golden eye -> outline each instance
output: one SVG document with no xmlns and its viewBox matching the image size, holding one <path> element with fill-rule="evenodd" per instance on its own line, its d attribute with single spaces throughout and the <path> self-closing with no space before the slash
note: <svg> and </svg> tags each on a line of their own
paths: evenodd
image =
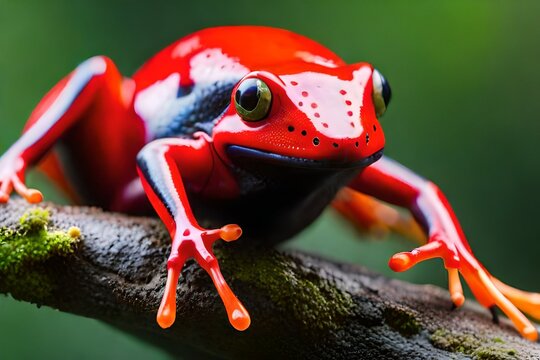
<svg viewBox="0 0 540 360">
<path fill-rule="evenodd" d="M 272 99 L 272 95 L 269 86 L 261 80 L 256 78 L 248 78 L 239 85 L 236 91 L 234 99 L 237 113 L 246 121 L 259 121 L 266 117 L 270 109 Z"/>
<path fill-rule="evenodd" d="M 373 93 L 372 95 L 376 113 L 378 117 L 383 115 L 385 112 L 391 99 L 391 89 L 389 84 L 383 76 L 375 68 L 372 75 L 373 87 Z"/>
</svg>

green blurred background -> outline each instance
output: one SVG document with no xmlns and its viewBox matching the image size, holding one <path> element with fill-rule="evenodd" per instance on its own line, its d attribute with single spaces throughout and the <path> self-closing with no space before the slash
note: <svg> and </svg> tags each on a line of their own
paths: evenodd
<svg viewBox="0 0 540 360">
<path fill-rule="evenodd" d="M 540 247 L 538 231 L 540 192 L 540 160 L 537 156 L 540 139 L 540 1 L 331 1 L 324 0 L 305 2 L 281 1 L 151 1 L 18 1 L 0 0 L 0 153 L 16 140 L 28 115 L 43 94 L 81 61 L 96 54 L 105 54 L 113 58 L 123 73 L 129 75 L 154 53 L 178 38 L 200 28 L 230 24 L 260 24 L 286 28 L 320 41 L 349 62 L 370 61 L 389 79 L 394 95 L 390 108 L 382 121 L 387 137 L 386 153 L 439 184 L 449 197 L 478 257 L 495 275 L 518 287 L 540 290 L 538 254 Z M 16 302 L 10 298 L 0 296 L 0 359 L 46 358 L 165 359 L 164 353 L 96 321 Z M 288 245 L 342 260 L 361 264 L 398 278 L 420 283 L 446 284 L 446 275 L 440 261 L 427 262 L 403 274 L 393 274 L 386 268 L 387 260 L 394 252 L 408 250 L 413 245 L 401 239 L 355 241 L 359 236 L 333 213 L 329 213 Z M 43 189 L 48 200 L 65 201 L 38 173 L 29 176 L 30 183 Z"/>
</svg>

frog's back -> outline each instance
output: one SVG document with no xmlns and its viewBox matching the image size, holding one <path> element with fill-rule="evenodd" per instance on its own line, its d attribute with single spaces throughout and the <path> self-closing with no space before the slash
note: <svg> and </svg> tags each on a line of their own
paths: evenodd
<svg viewBox="0 0 540 360">
<path fill-rule="evenodd" d="M 232 26 L 204 29 L 185 37 L 172 44 L 157 54 L 145 64 L 141 68 L 133 77 L 136 83 L 135 111 L 145 122 L 149 130 L 155 138 L 174 136 L 190 136 L 197 131 L 211 132 L 216 120 L 230 104 L 231 91 L 238 81 L 251 70 L 266 70 L 280 73 L 295 72 L 303 69 L 308 70 L 310 64 L 334 67 L 343 65 L 343 61 L 332 52 L 316 42 L 305 37 L 286 30 L 259 26 Z"/>
</svg>

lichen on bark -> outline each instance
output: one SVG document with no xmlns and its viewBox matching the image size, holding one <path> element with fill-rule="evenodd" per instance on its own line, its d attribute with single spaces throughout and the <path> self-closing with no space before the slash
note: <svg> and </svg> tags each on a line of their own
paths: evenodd
<svg viewBox="0 0 540 360">
<path fill-rule="evenodd" d="M 222 251 L 218 246 L 217 255 L 224 267 L 235 271 L 229 271 L 230 278 L 244 282 L 261 294 L 265 294 L 281 309 L 303 323 L 311 329 L 316 328 L 321 330 L 336 329 L 352 316 L 354 303 L 350 295 L 319 276 L 315 270 L 308 274 L 296 264 L 293 257 L 271 249 L 258 250 L 251 248 L 234 254 L 230 251 Z"/>
<path fill-rule="evenodd" d="M 513 348 L 507 345 L 501 338 L 495 337 L 488 337 L 478 333 L 474 333 L 458 332 L 445 329 L 438 329 L 430 335 L 430 340 L 433 345 L 441 349 L 470 356 L 474 359 L 483 360 L 509 360 L 521 358 L 518 352 Z"/>
<path fill-rule="evenodd" d="M 52 290 L 52 284 L 45 272 L 40 269 L 51 257 L 66 257 L 74 252 L 80 237 L 80 229 L 73 227 L 65 231 L 48 228 L 50 217 L 50 211 L 44 208 L 36 207 L 26 211 L 21 217 L 17 226 L 4 226 L 0 228 L 0 275 L 4 286 L 19 294 L 26 294 L 30 293 L 41 298 L 46 298 Z"/>
</svg>

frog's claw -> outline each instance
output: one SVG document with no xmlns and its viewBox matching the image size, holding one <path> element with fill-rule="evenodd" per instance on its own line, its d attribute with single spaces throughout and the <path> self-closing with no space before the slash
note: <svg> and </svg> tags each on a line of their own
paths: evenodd
<svg viewBox="0 0 540 360">
<path fill-rule="evenodd" d="M 160 327 L 165 328 L 172 326 L 175 321 L 176 317 L 176 288 L 180 274 L 180 270 L 184 263 L 182 261 L 182 266 L 168 266 L 168 273 L 167 280 L 163 297 L 157 314 L 156 319 Z"/>
<path fill-rule="evenodd" d="M 220 270 L 218 261 L 211 250 L 213 244 L 216 240 L 221 239 L 228 241 L 233 241 L 239 238 L 242 233 L 241 228 L 237 225 L 232 224 L 213 230 L 202 230 L 194 229 L 187 231 L 177 240 L 173 241 L 173 249 L 167 265 L 168 271 L 167 281 L 164 294 L 157 315 L 157 322 L 163 328 L 168 328 L 174 323 L 176 315 L 176 288 L 181 270 L 188 257 L 194 257 L 197 261 L 205 270 L 211 278 L 223 302 L 227 312 L 230 323 L 236 329 L 240 331 L 246 330 L 250 325 L 250 317 L 246 309 L 234 294 L 226 282 Z"/>
<path fill-rule="evenodd" d="M 464 301 L 463 292 L 459 276 L 460 272 L 479 303 L 491 310 L 495 305 L 500 308 L 513 323 L 522 336 L 534 342 L 538 339 L 538 333 L 536 329 L 523 313 L 519 312 L 518 307 L 527 313 L 535 317 L 540 317 L 540 294 L 534 294 L 515 289 L 504 284 L 491 276 L 474 257 L 467 248 L 445 241 L 444 237 L 437 237 L 428 243 L 409 252 L 398 253 L 391 258 L 389 264 L 394 271 L 405 271 L 422 261 L 438 257 L 442 258 L 448 270 L 450 294 L 455 307 L 461 306 Z"/>
<path fill-rule="evenodd" d="M 459 258 L 455 250 L 448 247 L 444 241 L 436 239 L 409 252 L 404 252 L 398 253 L 391 257 L 389 264 L 391 269 L 397 272 L 402 272 L 411 268 L 420 262 L 430 259 L 439 257 L 443 258 L 447 267 L 452 268 L 459 266 Z"/>
<path fill-rule="evenodd" d="M 448 276 L 449 290 L 452 302 L 455 307 L 460 307 L 464 304 L 465 298 L 463 292 L 463 290 L 459 276 L 459 271 L 454 268 L 447 268 Z"/>
<path fill-rule="evenodd" d="M 389 267 L 396 272 L 402 272 L 411 268 L 420 262 L 430 259 L 439 257 L 444 259 L 448 271 L 449 289 L 452 301 L 456 308 L 463 305 L 465 299 L 458 271 L 455 267 L 459 267 L 460 261 L 459 257 L 455 249 L 450 248 L 443 240 L 434 240 L 409 252 L 403 252 L 393 255 L 389 262 Z"/>
<path fill-rule="evenodd" d="M 243 305 L 234 294 L 226 282 L 220 270 L 219 265 L 217 260 L 210 250 L 214 241 L 221 239 L 228 242 L 237 240 L 241 236 L 242 232 L 241 228 L 235 224 L 228 224 L 219 229 L 207 231 L 203 233 L 204 247 L 198 247 L 195 257 L 201 266 L 205 269 L 212 280 L 223 302 L 227 312 L 230 323 L 236 330 L 243 331 L 249 327 L 251 322 L 249 314 Z"/>
<path fill-rule="evenodd" d="M 505 296 L 521 310 L 536 319 L 540 319 L 540 294 L 536 293 L 528 292 L 514 288 L 504 283 L 492 276 L 490 276 L 491 280 L 500 292 Z"/>
<path fill-rule="evenodd" d="M 480 303 L 488 308 L 494 305 L 500 308 L 513 323 L 522 336 L 532 341 L 538 341 L 538 333 L 536 329 L 526 316 L 521 313 L 511 299 L 507 298 L 495 285 L 492 277 L 480 266 L 476 268 L 467 267 L 460 270 L 472 291 Z"/>
<path fill-rule="evenodd" d="M 20 178 L 17 174 L 9 174 L 0 177 L 0 203 L 6 203 L 9 199 L 11 192 L 14 190 L 23 198 L 30 203 L 40 203 L 43 199 L 43 195 L 39 190 L 35 189 L 28 188 Z"/>
<path fill-rule="evenodd" d="M 249 314 L 241 302 L 237 298 L 227 284 L 219 268 L 217 260 L 215 258 L 204 266 L 203 266 L 210 276 L 225 306 L 230 323 L 236 330 L 243 331 L 249 327 L 251 322 Z"/>
</svg>

